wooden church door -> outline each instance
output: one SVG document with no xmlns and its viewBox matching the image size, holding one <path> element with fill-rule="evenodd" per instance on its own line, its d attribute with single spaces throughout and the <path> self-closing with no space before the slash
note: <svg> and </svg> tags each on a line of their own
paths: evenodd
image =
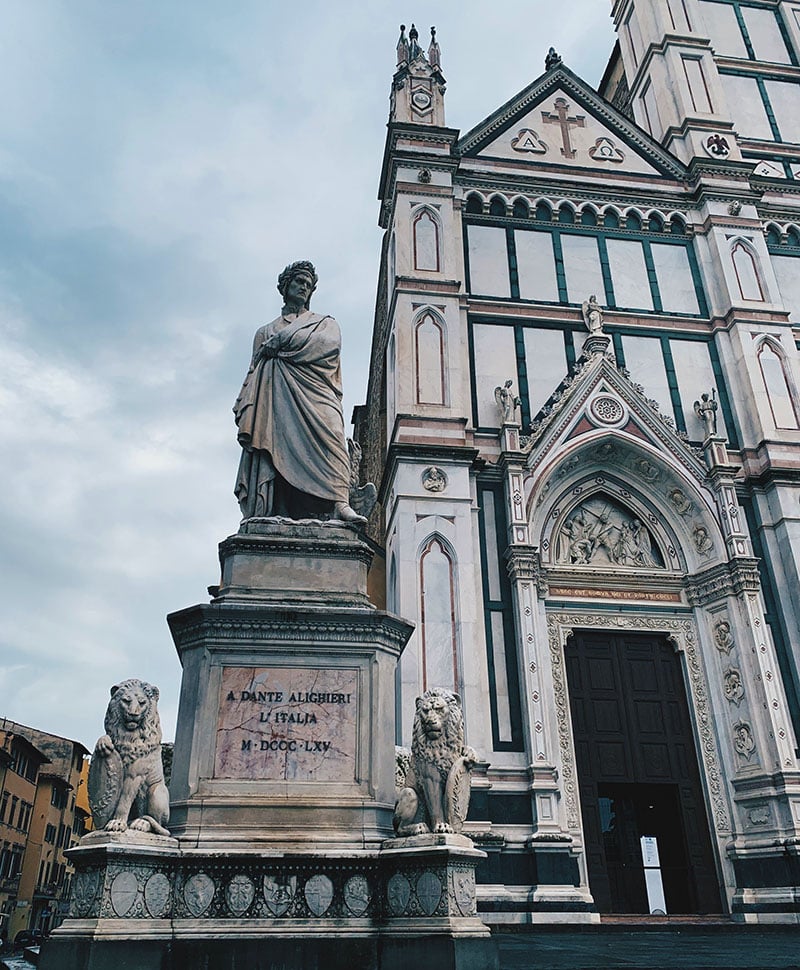
<svg viewBox="0 0 800 970">
<path fill-rule="evenodd" d="M 668 913 L 720 913 L 721 902 L 680 659 L 663 636 L 578 631 L 567 642 L 566 661 L 590 888 L 600 913 L 647 913 L 664 909 Z M 657 848 L 658 865 L 646 870 L 642 852 Z"/>
</svg>

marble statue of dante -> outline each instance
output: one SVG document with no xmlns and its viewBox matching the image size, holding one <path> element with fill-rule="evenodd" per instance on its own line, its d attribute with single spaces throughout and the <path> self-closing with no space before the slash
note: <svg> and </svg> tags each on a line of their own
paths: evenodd
<svg viewBox="0 0 800 970">
<path fill-rule="evenodd" d="M 284 300 L 281 315 L 255 332 L 251 365 L 233 409 L 242 451 L 235 490 L 243 518 L 281 516 L 292 518 L 330 518 L 359 523 L 367 521 L 349 506 L 350 463 L 344 433 L 340 360 L 341 334 L 335 318 L 310 312 L 309 303 L 318 280 L 313 264 L 300 260 L 286 267 L 279 277 L 277 287 Z"/>
</svg>

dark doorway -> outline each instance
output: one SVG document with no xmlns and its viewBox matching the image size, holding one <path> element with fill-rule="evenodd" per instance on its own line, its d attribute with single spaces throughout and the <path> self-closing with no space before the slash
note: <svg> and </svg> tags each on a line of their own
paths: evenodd
<svg viewBox="0 0 800 970">
<path fill-rule="evenodd" d="M 567 643 L 566 660 L 590 887 L 600 913 L 647 913 L 664 908 L 669 914 L 721 912 L 721 903 L 681 667 L 679 657 L 663 637 L 577 632 Z M 645 870 L 642 837 L 649 839 L 647 851 L 657 847 L 658 861 Z"/>
</svg>

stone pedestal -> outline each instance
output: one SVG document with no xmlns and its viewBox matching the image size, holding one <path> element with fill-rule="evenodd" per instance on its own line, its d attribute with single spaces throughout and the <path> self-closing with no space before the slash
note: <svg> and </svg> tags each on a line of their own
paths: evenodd
<svg viewBox="0 0 800 970">
<path fill-rule="evenodd" d="M 43 970 L 117 970 L 128 965 L 144 970 L 202 965 L 223 970 L 263 967 L 264 945 L 274 966 L 393 969 L 427 953 L 442 967 L 491 968 L 497 961 L 487 929 L 476 916 L 474 867 L 483 854 L 461 836 L 424 836 L 394 841 L 392 823 L 395 796 L 395 668 L 413 625 L 372 607 L 365 592 L 371 549 L 355 530 L 341 523 L 252 520 L 220 545 L 221 579 L 211 602 L 172 614 L 167 618 L 184 668 L 171 782 L 171 838 L 99 832 L 86 837 L 69 855 L 76 868 L 69 917 L 42 951 Z"/>
<path fill-rule="evenodd" d="M 184 668 L 171 785 L 171 832 L 198 848 L 242 851 L 375 848 L 391 834 L 394 799 L 394 676 L 397 660 L 413 628 L 405 621 L 372 608 L 366 596 L 366 578 L 372 551 L 353 529 L 338 523 L 248 521 L 241 532 L 220 545 L 222 581 L 213 602 L 169 615 L 168 621 Z"/>
</svg>

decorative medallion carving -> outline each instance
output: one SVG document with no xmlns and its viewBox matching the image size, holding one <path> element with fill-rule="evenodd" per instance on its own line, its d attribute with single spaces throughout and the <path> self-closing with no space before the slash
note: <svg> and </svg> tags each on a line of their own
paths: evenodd
<svg viewBox="0 0 800 970">
<path fill-rule="evenodd" d="M 716 648 L 722 653 L 729 654 L 734 645 L 734 640 L 731 629 L 731 625 L 727 618 L 721 618 L 715 622 L 713 629 L 714 631 L 714 640 Z"/>
<path fill-rule="evenodd" d="M 231 913 L 238 917 L 244 915 L 252 903 L 255 896 L 255 887 L 251 879 L 247 875 L 239 874 L 233 877 L 228 884 L 225 891 L 226 902 Z"/>
<path fill-rule="evenodd" d="M 100 879 L 99 873 L 95 870 L 77 872 L 72 884 L 70 900 L 71 904 L 71 915 L 81 917 L 88 915 L 98 895 Z"/>
<path fill-rule="evenodd" d="M 117 916 L 124 917 L 131 911 L 136 902 L 139 889 L 138 881 L 135 874 L 130 871 L 122 871 L 115 876 L 111 884 L 110 897 L 113 909 Z"/>
<path fill-rule="evenodd" d="M 742 759 L 749 761 L 755 752 L 756 746 L 752 731 L 751 725 L 745 721 L 740 721 L 733 725 L 734 748 Z"/>
<path fill-rule="evenodd" d="M 387 885 L 387 897 L 390 913 L 394 916 L 401 916 L 407 909 L 411 896 L 411 886 L 407 878 L 400 873 L 395 873 L 389 879 Z"/>
<path fill-rule="evenodd" d="M 371 896 L 369 883 L 366 877 L 359 874 L 350 877 L 345 884 L 343 891 L 344 902 L 348 909 L 354 916 L 359 917 L 364 916 L 369 907 Z"/>
<path fill-rule="evenodd" d="M 752 806 L 748 813 L 748 818 L 752 825 L 764 825 L 768 823 L 771 816 L 770 805 L 765 803 L 758 805 Z"/>
<path fill-rule="evenodd" d="M 689 514 L 693 509 L 693 504 L 691 501 L 680 488 L 675 487 L 668 490 L 667 497 L 677 512 L 682 516 Z"/>
<path fill-rule="evenodd" d="M 422 483 L 424 488 L 431 492 L 438 493 L 442 492 L 447 488 L 448 480 L 446 473 L 437 466 L 430 466 L 423 471 L 422 476 Z"/>
<path fill-rule="evenodd" d="M 744 696 L 744 690 L 741 673 L 737 668 L 731 667 L 726 670 L 723 674 L 723 683 L 726 699 L 737 706 L 739 705 Z"/>
<path fill-rule="evenodd" d="M 144 894 L 145 904 L 150 915 L 154 918 L 161 918 L 166 914 L 169 908 L 171 899 L 171 885 L 168 877 L 163 873 L 155 873 L 148 878 L 145 885 Z"/>
<path fill-rule="evenodd" d="M 589 155 L 593 161 L 600 162 L 607 162 L 622 163 L 625 157 L 624 153 L 620 150 L 612 139 L 605 136 L 597 139 L 594 146 L 589 149 Z"/>
<path fill-rule="evenodd" d="M 442 886 L 438 877 L 433 872 L 427 871 L 422 873 L 417 882 L 416 891 L 416 895 L 422 910 L 426 916 L 432 916 L 436 910 L 441 900 L 442 892 Z"/>
<path fill-rule="evenodd" d="M 730 143 L 727 138 L 717 133 L 709 135 L 702 143 L 704 149 L 712 158 L 725 159 L 730 155 Z"/>
<path fill-rule="evenodd" d="M 520 153 L 545 154 L 548 150 L 547 144 L 543 141 L 535 130 L 528 128 L 522 128 L 518 132 L 511 140 L 511 148 Z"/>
<path fill-rule="evenodd" d="M 323 874 L 315 874 L 307 881 L 304 888 L 304 896 L 309 909 L 314 916 L 320 917 L 327 911 L 332 901 L 334 891 L 332 882 L 329 877 Z"/>
<path fill-rule="evenodd" d="M 183 897 L 188 910 L 194 917 L 199 917 L 207 910 L 211 903 L 215 892 L 215 883 L 206 873 L 196 873 L 187 880 L 183 889 Z"/>
<path fill-rule="evenodd" d="M 592 400 L 589 409 L 590 416 L 600 425 L 615 425 L 620 423 L 625 417 L 625 410 L 621 402 L 616 398 L 610 395 L 599 395 Z"/>
<path fill-rule="evenodd" d="M 283 875 L 279 876 L 265 875 L 263 879 L 263 894 L 268 910 L 275 916 L 283 916 L 287 912 L 295 898 L 297 887 L 297 877 L 293 875 L 289 876 Z"/>
<path fill-rule="evenodd" d="M 694 543 L 697 550 L 700 554 L 705 555 L 710 554 L 714 547 L 713 541 L 709 535 L 706 527 L 700 524 L 695 524 L 692 533 Z"/>
<path fill-rule="evenodd" d="M 459 911 L 463 917 L 473 915 L 476 909 L 476 898 L 474 876 L 474 871 L 471 870 L 467 871 L 455 871 L 453 874 L 453 896 Z"/>
</svg>

